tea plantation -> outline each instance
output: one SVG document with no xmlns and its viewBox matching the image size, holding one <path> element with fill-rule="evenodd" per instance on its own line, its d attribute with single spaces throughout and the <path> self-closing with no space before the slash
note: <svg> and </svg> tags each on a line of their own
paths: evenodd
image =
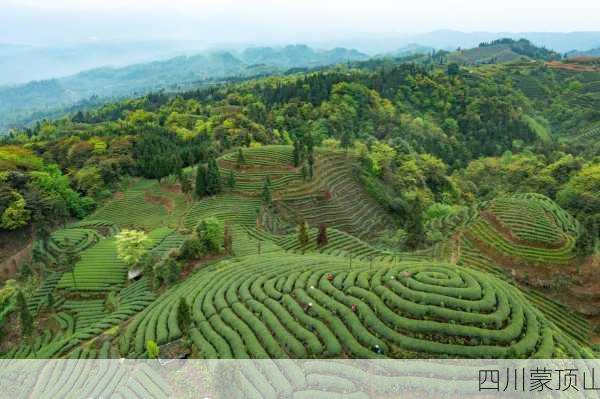
<svg viewBox="0 0 600 399">
<path fill-rule="evenodd" d="M 2 358 L 147 358 L 149 341 L 157 343 L 165 357 L 173 347 L 186 356 L 206 359 L 469 358 L 585 358 L 595 356 L 589 345 L 590 326 L 586 319 L 531 287 L 519 286 L 509 271 L 513 264 L 522 268 L 565 268 L 574 265 L 574 246 L 581 229 L 576 220 L 548 198 L 537 194 L 519 194 L 495 199 L 434 222 L 446 239 L 429 249 L 410 253 L 383 246 L 376 240 L 383 232 L 397 229 L 397 220 L 360 184 L 356 154 L 316 148 L 313 178 L 294 165 L 292 146 L 244 147 L 242 161 L 237 150 L 220 157 L 217 162 L 223 188 L 219 194 L 194 199 L 181 193 L 173 178 L 163 183 L 138 178 L 89 217 L 54 232 L 47 240 L 35 242 L 35 251 L 48 269 L 37 291 L 30 294 L 26 305 L 36 320 L 35 338 L 4 347 Z M 158 289 L 145 274 L 137 281 L 128 278 L 128 266 L 118 255 L 116 234 L 124 229 L 139 229 L 148 235 L 143 249 L 158 260 L 167 259 L 189 239 L 200 221 L 215 217 L 228 228 L 232 244 L 229 251 L 188 264 L 179 281 Z M 342 367 L 334 372 L 318 362 L 312 364 L 316 371 L 306 387 L 353 383 L 346 377 L 367 378 L 363 372 Z M 182 300 L 190 307 L 191 324 L 183 331 L 178 308 Z M 47 380 L 39 380 L 37 388 L 61 396 L 60 387 L 47 387 Z M 298 225 L 307 222 L 306 243 L 299 240 Z M 319 226 L 326 226 L 327 241 L 318 243 Z M 262 191 L 268 180 L 272 202 L 266 203 Z M 108 391 L 100 385 L 88 388 L 90 394 Z M 64 267 L 66 258 L 78 259 L 71 269 Z M 135 381 L 128 389 L 137 390 Z"/>
<path fill-rule="evenodd" d="M 183 297 L 192 308 L 193 324 L 190 334 L 197 356 L 204 358 L 332 358 L 431 357 L 516 358 L 529 357 L 548 358 L 556 356 L 583 357 L 590 356 L 591 352 L 553 326 L 517 289 L 487 274 L 452 265 L 427 262 L 402 262 L 395 266 L 355 262 L 350 266 L 347 260 L 325 255 L 295 255 L 270 254 L 250 256 L 224 261 L 198 273 L 165 294 L 131 321 L 120 340 L 120 352 L 135 357 L 144 355 L 146 341 L 153 340 L 162 344 L 181 338 L 182 332 L 177 325 L 177 303 Z"/>
</svg>

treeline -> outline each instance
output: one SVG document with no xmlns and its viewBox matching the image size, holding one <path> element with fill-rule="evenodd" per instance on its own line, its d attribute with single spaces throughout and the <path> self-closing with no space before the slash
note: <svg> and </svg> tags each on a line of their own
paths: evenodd
<svg viewBox="0 0 600 399">
<path fill-rule="evenodd" d="M 503 69 L 481 73 L 454 65 L 443 67 L 428 65 L 379 63 L 370 68 L 337 67 L 322 71 L 256 79 L 191 91 L 175 96 L 159 93 L 106 105 L 51 122 L 41 122 L 31 129 L 13 133 L 0 148 L 1 187 L 0 210 L 7 219 L 19 219 L 4 224 L 3 229 L 24 227 L 41 214 L 79 216 L 94 208 L 94 203 L 108 196 L 124 176 L 140 176 L 159 180 L 170 175 L 179 175 L 187 187 L 192 178 L 180 172 L 188 166 L 206 165 L 207 176 L 211 162 L 220 154 L 235 148 L 275 144 L 294 145 L 295 160 L 310 178 L 314 162 L 313 148 L 319 146 L 344 149 L 358 153 L 362 161 L 363 179 L 370 187 L 383 187 L 378 194 L 403 221 L 410 247 L 422 245 L 433 236 L 423 229 L 427 221 L 444 210 L 448 213 L 503 193 L 531 191 L 547 194 L 584 219 L 600 213 L 597 202 L 598 176 L 594 145 L 587 149 L 585 157 L 580 156 L 575 147 L 552 140 L 541 140 L 528 115 L 557 114 L 560 118 L 551 119 L 557 131 L 564 125 L 580 123 L 581 113 L 565 98 L 571 93 L 550 82 L 547 89 L 554 93 L 551 104 L 534 101 L 523 94 Z M 41 205 L 36 198 L 60 198 L 68 201 Z M 539 78 L 551 81 L 556 77 L 546 70 Z M 50 183 L 40 184 L 40 173 L 44 173 Z M 16 150 L 23 153 L 19 160 L 12 155 Z M 57 221 L 58 216 L 44 216 Z"/>
</svg>

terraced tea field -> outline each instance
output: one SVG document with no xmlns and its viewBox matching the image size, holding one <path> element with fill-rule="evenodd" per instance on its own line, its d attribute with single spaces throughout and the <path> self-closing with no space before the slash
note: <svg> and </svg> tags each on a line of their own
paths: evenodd
<svg viewBox="0 0 600 399">
<path fill-rule="evenodd" d="M 246 226 L 255 226 L 257 215 L 260 211 L 261 199 L 233 194 L 222 194 L 211 197 L 205 198 L 193 204 L 184 219 L 184 226 L 189 229 L 193 229 L 201 220 L 210 217 L 215 217 L 224 222 Z"/>
<path fill-rule="evenodd" d="M 156 181 L 144 180 L 139 180 L 125 192 L 117 194 L 114 199 L 95 212 L 90 218 L 109 221 L 122 228 L 134 228 L 148 230 L 163 226 L 173 228 L 177 227 L 180 219 L 187 209 L 187 201 L 181 193 L 175 193 L 162 189 Z"/>
<path fill-rule="evenodd" d="M 373 240 L 386 229 L 396 229 L 396 219 L 369 196 L 357 177 L 357 160 L 354 154 L 316 149 L 315 177 L 305 181 L 292 163 L 292 148 L 286 145 L 244 149 L 244 164 L 237 165 L 237 152 L 226 154 L 218 160 L 224 180 L 231 170 L 238 185 L 219 194 L 189 202 L 174 187 L 141 179 L 100 208 L 95 214 L 54 233 L 45 243 L 36 243 L 36 249 L 51 271 L 27 303 L 32 314 L 45 316 L 43 332 L 2 354 L 6 358 L 62 357 L 76 359 L 104 357 L 147 357 L 147 341 L 177 347 L 191 341 L 191 356 L 210 359 L 239 358 L 512 358 L 593 357 L 589 344 L 591 329 L 587 320 L 532 287 L 518 288 L 518 277 L 511 268 L 560 270 L 574 266 L 574 246 L 580 227 L 576 220 L 547 197 L 536 194 L 521 194 L 495 199 L 431 223 L 448 238 L 436 246 L 411 253 L 400 253 L 378 247 Z M 146 249 L 161 258 L 181 247 L 200 221 L 211 216 L 221 220 L 232 233 L 232 251 L 189 263 L 183 280 L 169 288 L 153 289 L 145 277 L 133 282 L 127 279 L 128 268 L 117 256 L 115 234 L 122 228 L 144 229 L 150 238 Z M 177 308 L 182 297 L 190 307 L 193 321 L 188 334 L 180 330 Z M 266 176 L 272 181 L 272 205 L 264 204 L 261 195 Z M 308 243 L 303 247 L 296 230 L 300 221 L 308 222 Z M 317 245 L 318 225 L 326 224 L 328 243 Z M 60 266 L 66 256 L 80 255 L 72 271 Z M 55 299 L 51 310 L 47 307 L 49 294 Z"/>
<path fill-rule="evenodd" d="M 121 289 L 125 283 L 127 275 L 127 267 L 123 261 L 117 256 L 116 242 L 116 238 L 109 238 L 103 240 L 88 250 L 81 252 L 81 259 L 74 267 L 73 272 L 65 273 L 58 284 L 57 288 L 72 291 L 91 291 L 102 292 Z M 173 233 L 173 230 L 166 228 L 160 228 L 150 232 L 147 247 L 148 251 L 159 245 L 165 239 Z"/>
<path fill-rule="evenodd" d="M 508 282 L 514 283 L 515 279 L 538 275 L 557 280 L 565 279 L 556 271 L 569 270 L 574 267 L 573 243 L 579 233 L 579 222 L 545 196 L 537 194 L 518 194 L 510 197 L 500 198 L 482 205 L 479 216 L 471 221 L 464 229 L 458 240 L 458 264 L 494 275 Z M 588 342 L 593 330 L 589 322 L 566 306 L 553 300 L 549 296 L 529 287 L 523 287 L 523 295 L 527 298 L 553 323 L 574 339 L 582 343 Z M 514 270 L 519 265 L 519 272 Z"/>
<path fill-rule="evenodd" d="M 317 160 L 315 166 L 315 177 L 309 183 L 286 190 L 282 193 L 281 207 L 287 211 L 292 219 L 303 219 L 311 225 L 316 226 L 323 224 L 342 230 L 357 237 L 365 239 L 386 228 L 393 228 L 396 224 L 393 218 L 383 210 L 375 200 L 368 195 L 357 179 L 353 156 L 342 153 L 318 152 Z"/>
<path fill-rule="evenodd" d="M 194 206 L 189 214 L 192 218 L 194 213 L 207 214 L 201 210 L 206 207 L 212 212 L 224 212 L 224 218 L 236 223 L 244 225 L 254 224 L 260 196 L 267 176 L 271 179 L 274 202 L 279 211 L 287 221 L 294 225 L 303 220 L 313 227 L 323 223 L 363 239 L 368 238 L 381 229 L 394 227 L 395 222 L 366 192 L 356 178 L 355 164 L 357 160 L 355 155 L 316 149 L 315 173 L 313 178 L 307 181 L 302 180 L 300 170 L 293 167 L 291 146 L 268 146 L 244 150 L 245 163 L 238 169 L 236 161 L 238 152 L 233 152 L 222 157 L 219 162 L 224 171 L 222 175 L 225 180 L 230 170 L 234 171 L 237 183 L 233 195 L 217 196 Z M 188 227 L 197 222 L 197 218 L 189 219 L 185 221 Z M 229 210 L 234 210 L 240 205 L 240 213 L 234 212 L 232 216 Z M 210 202 L 224 204 L 218 207 L 211 206 Z"/>
<path fill-rule="evenodd" d="M 509 257 L 521 262 L 536 264 L 567 264 L 573 261 L 575 255 L 573 250 L 577 234 L 578 225 L 575 220 L 551 202 L 536 196 L 522 196 L 518 196 L 497 199 L 485 205 L 480 212 L 480 216 L 469 225 L 465 233 L 469 239 L 491 256 L 495 254 L 501 257 Z"/>
<path fill-rule="evenodd" d="M 450 265 L 425 262 L 405 262 L 395 266 L 354 262 L 351 267 L 346 260 L 326 255 L 284 256 L 277 254 L 264 254 L 223 261 L 194 275 L 162 296 L 129 324 L 120 341 L 121 352 L 134 356 L 143 356 L 146 342 L 151 339 L 163 345 L 182 337 L 177 321 L 177 305 L 183 297 L 192 309 L 194 324 L 190 334 L 198 356 L 205 358 L 267 358 L 346 357 L 369 358 L 402 357 L 410 353 L 423 357 L 471 357 L 475 358 L 514 357 L 592 356 L 590 351 L 552 326 L 539 311 L 514 288 L 498 279 L 483 273 Z"/>
<path fill-rule="evenodd" d="M 4 358 L 54 358 L 68 356 L 78 357 L 82 350 L 81 344 L 97 338 L 102 334 L 122 323 L 147 307 L 155 300 L 156 296 L 149 287 L 148 283 L 144 278 L 124 288 L 117 293 L 118 307 L 110 311 L 106 307 L 105 303 L 96 299 L 59 301 L 56 305 L 59 309 L 53 319 L 55 327 L 47 330 L 32 343 L 24 342 L 3 355 Z M 111 347 L 109 344 L 104 350 L 107 356 Z M 117 352 L 113 352 L 112 357 L 116 357 Z M 88 348 L 84 353 L 90 353 Z M 106 338 L 110 338 L 109 334 Z"/>
<path fill-rule="evenodd" d="M 232 152 L 223 156 L 219 161 L 223 186 L 227 186 L 227 181 L 231 171 L 235 175 L 236 183 L 235 192 L 252 193 L 259 196 L 264 186 L 265 179 L 268 175 L 271 181 L 273 191 L 277 191 L 298 185 L 303 183 L 301 170 L 293 166 L 292 146 L 268 146 L 264 147 L 247 149 L 243 150 L 245 161 L 241 164 L 237 164 L 237 152 Z"/>
</svg>

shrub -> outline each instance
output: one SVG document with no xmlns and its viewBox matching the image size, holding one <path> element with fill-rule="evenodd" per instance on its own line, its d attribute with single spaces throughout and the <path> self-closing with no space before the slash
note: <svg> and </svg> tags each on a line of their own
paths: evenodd
<svg viewBox="0 0 600 399">
<path fill-rule="evenodd" d="M 156 264 L 154 268 L 154 273 L 155 277 L 159 284 L 163 284 L 170 285 L 174 283 L 178 280 L 181 270 L 180 264 L 172 257 L 167 257 L 166 259 Z"/>
<path fill-rule="evenodd" d="M 158 358 L 160 353 L 160 349 L 156 342 L 152 340 L 148 340 L 146 344 L 147 354 L 148 352 L 148 357 L 151 359 L 156 359 Z"/>
<path fill-rule="evenodd" d="M 193 237 L 186 240 L 181 247 L 179 251 L 179 259 L 186 260 L 196 260 L 200 258 L 205 252 L 205 247 L 200 239 L 196 237 Z"/>
<path fill-rule="evenodd" d="M 196 228 L 196 232 L 205 249 L 209 252 L 216 253 L 220 252 L 223 244 L 224 234 L 224 226 L 221 221 L 214 217 L 210 217 L 201 221 Z"/>
<path fill-rule="evenodd" d="M 110 313 L 112 313 L 116 311 L 119 307 L 119 299 L 117 295 L 114 291 L 111 291 L 107 296 L 105 302 L 105 309 Z"/>
<path fill-rule="evenodd" d="M 119 258 L 131 268 L 135 267 L 140 261 L 143 255 L 146 253 L 149 240 L 145 232 L 134 230 L 124 230 L 116 236 L 117 242 L 117 251 Z"/>
</svg>

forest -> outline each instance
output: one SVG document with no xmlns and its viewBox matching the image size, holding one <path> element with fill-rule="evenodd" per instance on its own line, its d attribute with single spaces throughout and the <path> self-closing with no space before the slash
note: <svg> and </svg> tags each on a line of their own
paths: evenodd
<svg viewBox="0 0 600 399">
<path fill-rule="evenodd" d="M 508 193 L 535 192 L 547 195 L 584 221 L 596 218 L 600 208 L 598 193 L 598 145 L 591 134 L 587 141 L 574 138 L 600 118 L 597 102 L 579 106 L 590 95 L 586 74 L 566 75 L 541 63 L 530 65 L 514 64 L 467 69 L 454 64 L 439 67 L 407 63 L 395 65 L 381 61 L 350 69 L 342 67 L 315 73 L 266 78 L 183 93 L 177 95 L 155 94 L 111 104 L 54 121 L 41 122 L 31 129 L 16 131 L 2 140 L 2 226 L 6 231 L 27 227 L 40 231 L 48 230 L 59 221 L 86 215 L 111 194 L 125 176 L 141 176 L 155 180 L 181 173 L 181 169 L 204 162 L 234 148 L 291 143 L 309 139 L 316 145 L 358 152 L 367 187 L 387 187 L 375 195 L 403 221 L 417 207 L 421 223 L 435 209 L 448 212 Z M 425 232 L 411 248 L 425 243 Z"/>
</svg>

